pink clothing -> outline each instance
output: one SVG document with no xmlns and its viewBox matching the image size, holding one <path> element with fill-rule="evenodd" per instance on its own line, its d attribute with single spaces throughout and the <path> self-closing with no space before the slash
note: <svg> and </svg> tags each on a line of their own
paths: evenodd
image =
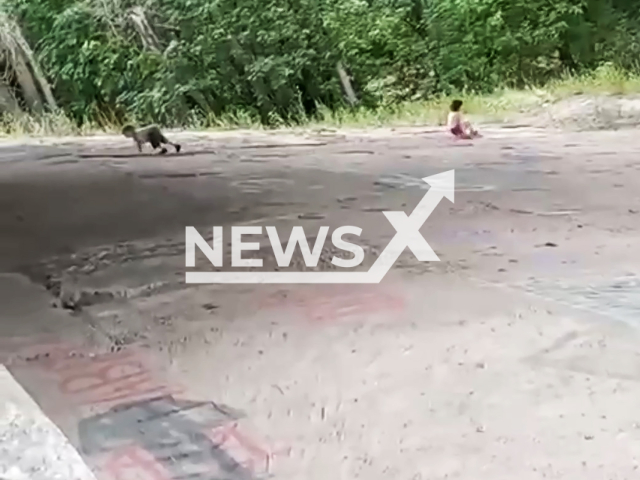
<svg viewBox="0 0 640 480">
<path fill-rule="evenodd" d="M 460 124 L 455 124 L 450 130 L 453 135 L 458 137 L 464 135 L 464 132 Z"/>
</svg>

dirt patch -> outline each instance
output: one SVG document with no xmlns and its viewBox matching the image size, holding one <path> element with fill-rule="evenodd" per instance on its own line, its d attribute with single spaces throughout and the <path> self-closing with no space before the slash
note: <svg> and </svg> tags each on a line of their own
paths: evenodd
<svg viewBox="0 0 640 480">
<path fill-rule="evenodd" d="M 623 128 L 630 128 L 640 124 L 640 96 L 608 96 L 578 95 L 545 106 L 541 111 L 537 112 L 528 119 L 531 125 L 539 127 L 551 127 L 570 130 L 613 130 Z"/>
</svg>

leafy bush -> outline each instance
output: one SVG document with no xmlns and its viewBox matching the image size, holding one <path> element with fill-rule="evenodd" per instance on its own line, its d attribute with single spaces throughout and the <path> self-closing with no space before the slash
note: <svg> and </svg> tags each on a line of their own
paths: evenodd
<svg viewBox="0 0 640 480">
<path fill-rule="evenodd" d="M 266 125 L 300 122 L 326 109 L 333 111 L 347 105 L 336 69 L 339 62 L 346 66 L 362 106 L 372 108 L 414 100 L 427 100 L 454 92 L 490 92 L 503 88 L 545 83 L 566 73 L 592 71 L 604 62 L 628 70 L 637 69 L 639 14 L 629 0 L 366 0 L 148 0 L 142 4 L 132 0 L 4 0 L 4 8 L 17 19 L 53 87 L 58 102 L 78 126 L 88 122 L 118 124 L 126 121 L 155 122 L 165 125 L 211 124 L 224 117 L 250 118 Z M 129 13 L 135 7 L 142 7 L 153 30 L 149 38 L 144 39 Z"/>
</svg>

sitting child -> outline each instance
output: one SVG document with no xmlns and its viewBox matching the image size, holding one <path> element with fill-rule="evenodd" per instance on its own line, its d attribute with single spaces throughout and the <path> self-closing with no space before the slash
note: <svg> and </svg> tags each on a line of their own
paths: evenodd
<svg viewBox="0 0 640 480">
<path fill-rule="evenodd" d="M 447 126 L 452 134 L 457 138 L 462 139 L 472 139 L 480 136 L 478 132 L 474 130 L 469 122 L 464 120 L 461 110 L 460 112 L 463 102 L 460 100 L 453 100 L 451 104 L 447 122 Z"/>
</svg>

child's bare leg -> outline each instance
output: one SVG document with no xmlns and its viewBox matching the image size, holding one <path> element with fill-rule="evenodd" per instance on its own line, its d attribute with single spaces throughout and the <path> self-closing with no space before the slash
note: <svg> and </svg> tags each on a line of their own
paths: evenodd
<svg viewBox="0 0 640 480">
<path fill-rule="evenodd" d="M 464 129 L 465 133 L 471 137 L 471 138 L 480 136 L 479 132 L 475 129 L 473 127 L 470 122 L 466 121 L 464 123 Z"/>
<path fill-rule="evenodd" d="M 162 155 L 167 153 L 167 149 L 163 146 L 162 147 L 162 143 L 156 140 L 155 140 L 151 142 L 151 145 L 154 150 L 154 151 L 160 148 L 160 151 L 157 153 L 161 155 Z"/>
<path fill-rule="evenodd" d="M 165 144 L 171 145 L 176 151 L 177 153 L 180 152 L 181 148 L 182 147 L 178 144 L 174 143 L 170 141 L 165 137 L 162 138 L 162 143 Z M 166 150 L 164 147 L 165 152 L 166 154 Z"/>
<path fill-rule="evenodd" d="M 481 137 L 480 133 L 475 129 L 471 128 L 470 133 L 470 135 L 474 138 L 476 138 Z"/>
</svg>

